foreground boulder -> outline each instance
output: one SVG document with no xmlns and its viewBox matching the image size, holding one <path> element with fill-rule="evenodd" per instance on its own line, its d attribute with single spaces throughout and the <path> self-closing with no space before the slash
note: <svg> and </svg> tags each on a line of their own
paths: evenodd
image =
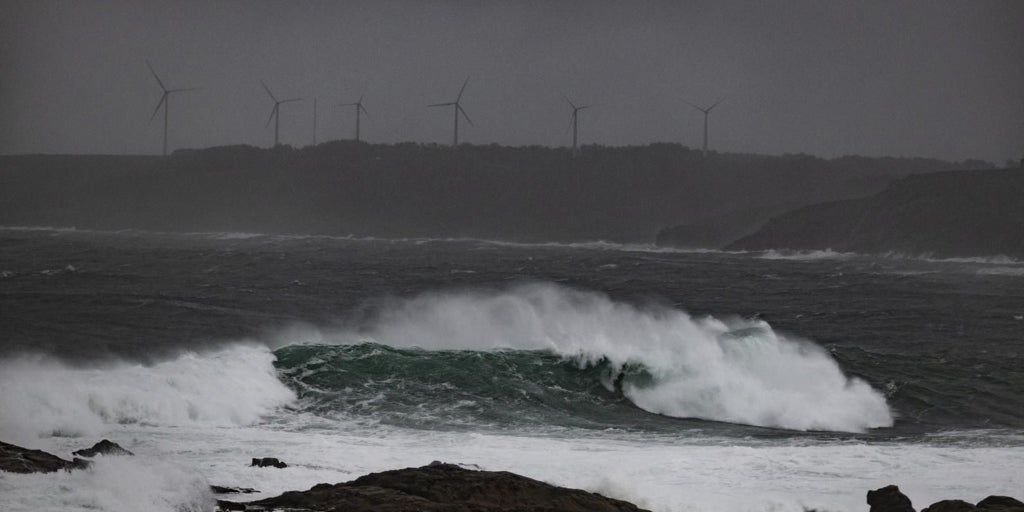
<svg viewBox="0 0 1024 512">
<path fill-rule="evenodd" d="M 962 500 L 956 499 L 954 500 L 944 500 L 937 502 L 922 510 L 922 512 L 973 512 L 978 509 L 972 504 Z"/>
<path fill-rule="evenodd" d="M 78 450 L 73 452 L 72 455 L 91 458 L 95 457 L 98 453 L 107 456 L 130 456 L 135 455 L 130 451 L 125 449 L 119 445 L 106 439 L 104 439 L 89 448 Z"/>
<path fill-rule="evenodd" d="M 64 469 L 71 469 L 82 467 L 83 461 L 69 461 L 40 450 L 32 450 L 0 441 L 0 471 L 19 473 L 53 472 Z"/>
<path fill-rule="evenodd" d="M 924 508 L 921 512 L 1024 512 L 1024 503 L 1013 498 L 1002 496 L 989 496 L 975 505 L 959 499 L 943 500 Z M 867 501 L 870 506 L 870 512 L 914 512 L 910 499 L 899 491 L 898 486 L 890 485 L 867 493 Z"/>
<path fill-rule="evenodd" d="M 870 506 L 870 512 L 915 512 L 910 499 L 899 490 L 898 486 L 894 485 L 890 485 L 882 488 L 867 492 L 867 502 Z"/>
<path fill-rule="evenodd" d="M 1024 503 L 1013 498 L 1002 496 L 990 496 L 973 505 L 961 500 L 944 500 L 931 505 L 920 512 L 1024 512 Z"/>
<path fill-rule="evenodd" d="M 289 509 L 319 512 L 337 511 L 356 512 L 481 512 L 491 511 L 528 512 L 645 512 L 630 503 L 605 497 L 595 493 L 555 486 L 508 472 L 495 472 L 466 469 L 456 465 L 435 463 L 427 466 L 374 473 L 346 483 L 317 485 L 306 491 L 291 491 L 275 497 L 244 504 L 246 508 L 230 510 L 260 510 Z M 219 502 L 222 509 L 242 504 Z"/>
<path fill-rule="evenodd" d="M 1024 512 L 1024 503 L 1014 498 L 1002 496 L 990 496 L 980 501 L 976 506 L 978 511 L 987 512 Z"/>
</svg>

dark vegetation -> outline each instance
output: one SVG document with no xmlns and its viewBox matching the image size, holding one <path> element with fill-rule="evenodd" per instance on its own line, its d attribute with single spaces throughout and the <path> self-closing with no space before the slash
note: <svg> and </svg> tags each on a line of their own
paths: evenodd
<svg viewBox="0 0 1024 512">
<path fill-rule="evenodd" d="M 525 241 L 563 241 L 602 240 L 650 243 L 664 227 L 679 226 L 661 235 L 661 242 L 685 246 L 718 247 L 755 230 L 771 216 L 812 203 L 865 196 L 882 190 L 894 179 L 908 174 L 958 168 L 959 164 L 927 159 L 846 157 L 828 160 L 804 155 L 771 156 L 712 153 L 704 159 L 699 152 L 673 143 L 621 148 L 587 146 L 575 160 L 565 148 L 482 146 L 463 145 L 458 148 L 410 143 L 383 145 L 338 141 L 299 149 L 234 146 L 178 151 L 168 158 L 141 156 L 0 156 L 0 226 L 41 225 L 101 229 L 142 229 L 172 231 L 228 231 L 299 234 L 363 235 L 387 237 L 469 237 Z"/>
</svg>

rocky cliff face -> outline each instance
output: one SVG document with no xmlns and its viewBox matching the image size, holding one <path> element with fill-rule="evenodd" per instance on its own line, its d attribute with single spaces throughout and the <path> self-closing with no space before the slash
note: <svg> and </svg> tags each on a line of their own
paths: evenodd
<svg viewBox="0 0 1024 512">
<path fill-rule="evenodd" d="M 1001 255 L 1024 258 L 1024 171 L 1017 169 L 944 172 L 909 176 L 896 181 L 881 193 L 862 199 L 823 203 L 804 207 L 773 218 L 759 230 L 726 246 L 730 250 L 794 249 L 799 250 L 827 249 L 866 253 L 896 252 L 913 255 L 925 254 L 941 257 Z"/>
</svg>

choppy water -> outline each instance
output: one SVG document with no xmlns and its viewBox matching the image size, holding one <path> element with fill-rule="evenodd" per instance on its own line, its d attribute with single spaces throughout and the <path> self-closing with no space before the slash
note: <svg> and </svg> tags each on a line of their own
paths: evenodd
<svg viewBox="0 0 1024 512">
<path fill-rule="evenodd" d="M 48 449 L 72 448 L 100 436 L 123 436 L 137 453 L 159 489 L 182 477 L 181 466 L 203 466 L 202 477 L 222 484 L 258 487 L 269 493 L 447 457 L 617 495 L 659 510 L 799 510 L 803 505 L 854 511 L 872 484 L 898 483 L 926 497 L 956 490 L 988 494 L 1024 487 L 1024 452 L 1024 264 L 1003 258 L 939 261 L 898 256 L 873 257 L 824 251 L 811 253 L 679 251 L 612 244 L 528 245 L 466 240 L 385 240 L 221 234 L 104 233 L 46 229 L 3 229 L 0 237 L 0 439 Z M 122 505 L 202 509 L 210 504 L 202 485 L 119 498 L 115 462 L 103 462 L 92 476 L 0 477 L 10 509 L 125 509 Z M 295 467 L 278 475 L 251 471 L 224 460 L 235 451 L 245 461 L 256 445 L 264 453 L 284 451 Z M 68 486 L 61 478 L 113 494 L 107 500 L 69 490 L 56 507 L 51 486 Z"/>
</svg>

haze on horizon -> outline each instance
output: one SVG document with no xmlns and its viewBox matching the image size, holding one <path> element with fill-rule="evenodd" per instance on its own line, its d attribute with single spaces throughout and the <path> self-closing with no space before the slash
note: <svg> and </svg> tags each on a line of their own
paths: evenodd
<svg viewBox="0 0 1024 512">
<path fill-rule="evenodd" d="M 999 164 L 1024 155 L 1024 1 L 970 0 L 825 2 L 810 0 L 774 2 L 700 0 L 680 2 L 541 1 L 163 2 L 0 1 L 0 154 L 43 153 L 160 153 L 163 120 L 149 118 L 162 93 L 144 63 L 149 59 L 168 87 L 202 87 L 171 98 L 170 149 L 234 144 L 271 145 L 274 126 L 265 126 L 273 104 L 259 84 L 262 79 L 281 97 L 303 97 L 306 101 L 281 106 L 281 143 L 302 146 L 312 143 L 312 98 L 319 98 L 318 141 L 353 138 L 355 120 L 351 109 L 336 106 L 363 98 L 370 116 L 362 118 L 362 138 L 370 142 L 451 142 L 451 116 L 448 110 L 426 108 L 428 104 L 452 101 L 466 76 L 472 77 L 461 102 L 476 126 L 460 125 L 460 141 L 477 144 L 568 146 L 570 111 L 561 94 L 593 107 L 580 117 L 580 144 L 622 145 L 673 142 L 700 148 L 703 115 L 685 103 L 709 104 L 726 97 L 710 118 L 710 149 L 735 152 L 934 157 L 955 161 L 979 157 Z"/>
</svg>

